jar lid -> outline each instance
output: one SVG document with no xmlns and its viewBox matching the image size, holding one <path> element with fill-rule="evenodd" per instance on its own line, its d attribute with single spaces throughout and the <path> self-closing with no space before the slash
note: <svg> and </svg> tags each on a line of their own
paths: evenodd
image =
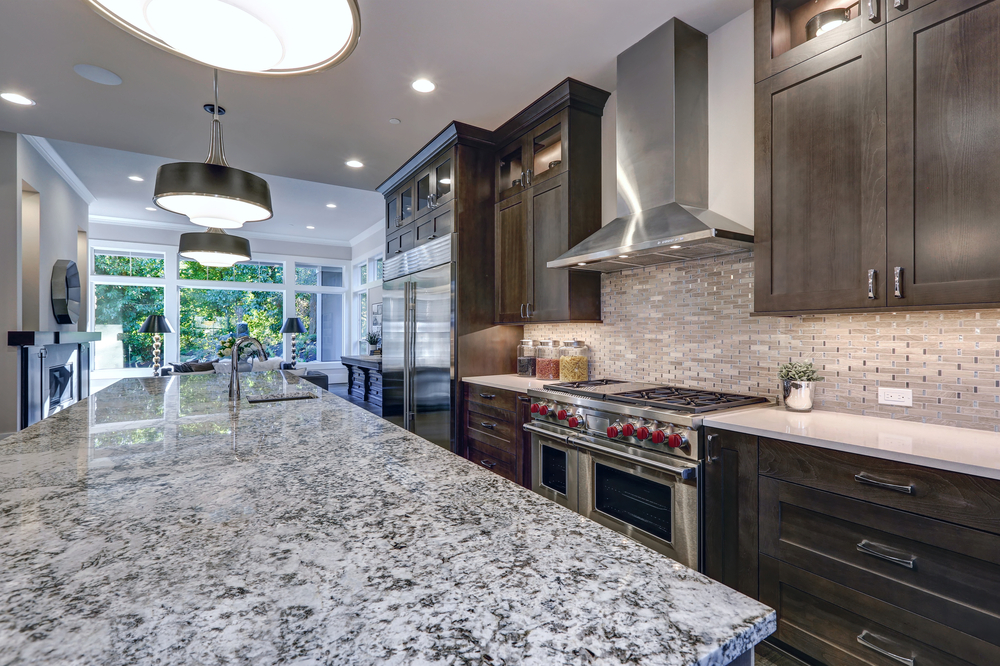
<svg viewBox="0 0 1000 666">
<path fill-rule="evenodd" d="M 533 340 L 527 339 L 523 340 L 521 340 L 521 346 L 532 346 L 533 344 Z"/>
<path fill-rule="evenodd" d="M 565 347 L 580 347 L 584 346 L 583 341 L 573 340 L 569 340 L 567 341 L 563 341 L 562 345 Z"/>
<path fill-rule="evenodd" d="M 553 346 L 553 341 L 551 340 L 540 340 L 539 343 L 540 346 L 549 346 L 549 347 Z"/>
</svg>

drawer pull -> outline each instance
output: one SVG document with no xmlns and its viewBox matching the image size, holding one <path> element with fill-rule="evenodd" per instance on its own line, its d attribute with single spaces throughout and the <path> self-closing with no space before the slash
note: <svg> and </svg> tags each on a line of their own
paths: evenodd
<svg viewBox="0 0 1000 666">
<path fill-rule="evenodd" d="M 495 423 L 481 422 L 481 427 L 488 428 L 486 429 L 494 430 L 497 426 L 497 424 Z"/>
<path fill-rule="evenodd" d="M 496 397 L 495 394 L 480 393 L 479 396 L 484 399 L 493 399 Z"/>
<path fill-rule="evenodd" d="M 876 652 L 907 666 L 915 666 L 915 660 L 894 654 L 871 643 L 867 639 L 867 637 L 872 635 L 865 629 L 857 638 L 858 643 Z"/>
<path fill-rule="evenodd" d="M 915 556 L 905 557 L 897 557 L 884 551 L 890 550 L 883 546 L 871 542 L 866 539 L 857 545 L 857 550 L 861 552 L 910 569 L 915 569 Z"/>
<path fill-rule="evenodd" d="M 911 495 L 915 494 L 914 485 L 898 485 L 876 480 L 870 477 L 865 473 L 861 473 L 854 476 L 857 482 L 862 484 Z"/>
<path fill-rule="evenodd" d="M 498 463 L 488 461 L 486 460 L 481 460 L 480 463 L 485 467 L 489 469 L 493 469 L 496 465 Z"/>
</svg>

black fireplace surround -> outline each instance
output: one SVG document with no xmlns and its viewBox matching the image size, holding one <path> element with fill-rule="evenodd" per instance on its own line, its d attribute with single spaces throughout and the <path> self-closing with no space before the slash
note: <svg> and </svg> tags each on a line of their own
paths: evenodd
<svg viewBox="0 0 1000 666">
<path fill-rule="evenodd" d="M 20 403 L 18 428 L 23 429 L 89 396 L 90 343 L 101 339 L 101 333 L 10 331 L 8 335 L 8 345 L 19 347 L 18 376 Z"/>
</svg>

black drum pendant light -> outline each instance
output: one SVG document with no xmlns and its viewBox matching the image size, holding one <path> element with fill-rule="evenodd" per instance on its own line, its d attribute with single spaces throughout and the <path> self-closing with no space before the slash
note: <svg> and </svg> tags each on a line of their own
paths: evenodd
<svg viewBox="0 0 1000 666">
<path fill-rule="evenodd" d="M 235 263 L 252 259 L 249 240 L 228 234 L 222 229 L 212 228 L 204 232 L 186 233 L 180 236 L 179 248 L 178 252 L 182 257 L 196 261 L 204 266 L 213 267 L 232 267 Z"/>
<path fill-rule="evenodd" d="M 230 167 L 225 158 L 218 100 L 218 70 L 214 72 L 215 103 L 213 113 L 211 145 L 207 160 L 203 163 L 184 162 L 164 164 L 158 169 L 154 191 L 153 203 L 166 210 L 187 216 L 193 224 L 219 229 L 233 229 L 242 227 L 244 223 L 268 220 L 273 214 L 268 183 L 254 174 Z"/>
</svg>

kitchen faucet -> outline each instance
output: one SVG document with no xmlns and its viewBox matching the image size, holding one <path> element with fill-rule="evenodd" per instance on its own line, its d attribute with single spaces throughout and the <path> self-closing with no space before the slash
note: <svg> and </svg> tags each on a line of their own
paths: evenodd
<svg viewBox="0 0 1000 666">
<path fill-rule="evenodd" d="M 248 342 L 255 345 L 263 358 L 260 360 L 267 360 L 268 357 L 265 349 L 260 341 L 253 337 L 245 336 L 237 339 L 232 348 L 231 369 L 231 375 L 229 387 L 229 399 L 238 402 L 241 398 L 241 391 L 238 367 L 238 360 L 239 350 L 242 344 Z"/>
</svg>

